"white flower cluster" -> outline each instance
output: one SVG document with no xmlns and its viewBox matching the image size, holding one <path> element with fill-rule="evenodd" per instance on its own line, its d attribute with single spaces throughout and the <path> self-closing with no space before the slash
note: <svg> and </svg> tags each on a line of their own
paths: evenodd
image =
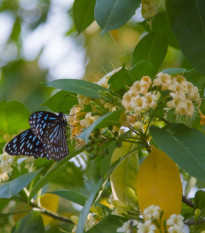
<svg viewBox="0 0 205 233">
<path fill-rule="evenodd" d="M 129 91 L 124 94 L 122 101 L 122 103 L 126 110 L 133 110 L 136 115 L 138 115 L 145 111 L 149 110 L 150 109 L 154 109 L 157 107 L 157 103 L 158 97 L 156 93 L 152 92 L 148 92 L 148 91 L 151 86 L 152 82 L 149 76 L 143 76 L 140 81 L 136 81 L 132 86 Z"/>
<path fill-rule="evenodd" d="M 167 105 L 170 109 L 174 109 L 175 114 L 178 114 L 185 115 L 189 117 L 193 116 L 194 110 L 194 104 L 196 104 L 200 105 L 201 100 L 199 95 L 199 91 L 198 88 L 191 83 L 186 80 L 182 75 L 177 75 L 173 77 L 167 74 L 163 73 L 159 73 L 153 83 L 154 86 L 160 86 L 162 90 L 168 90 L 170 91 L 170 95 L 173 99 L 168 102 L 167 101 Z"/>
<path fill-rule="evenodd" d="M 0 183 L 7 181 L 9 178 L 9 177 L 8 173 L 12 171 L 13 170 L 11 166 L 13 163 L 14 158 L 6 153 L 4 151 L 4 153 L 0 155 Z"/>
<path fill-rule="evenodd" d="M 174 214 L 172 215 L 171 215 L 169 219 L 166 222 L 167 226 L 169 226 L 168 231 L 168 233 L 183 233 L 183 225 L 184 227 L 183 218 L 184 220 L 183 216 Z"/>
<path fill-rule="evenodd" d="M 135 82 L 129 90 L 123 95 L 122 103 L 125 108 L 128 112 L 134 112 L 137 116 L 146 111 L 152 109 L 156 109 L 158 105 L 158 101 L 160 96 L 161 96 L 160 91 L 168 90 L 169 92 L 168 97 L 172 97 L 167 103 L 167 98 L 165 98 L 166 104 L 169 109 L 174 109 L 175 114 L 179 114 L 184 115 L 190 117 L 194 114 L 194 105 L 200 105 L 201 101 L 199 94 L 198 88 L 191 83 L 186 80 L 182 75 L 171 76 L 165 73 L 158 73 L 157 78 L 152 81 L 149 76 L 145 76 L 141 78 L 141 80 Z M 157 91 L 152 89 L 157 86 L 160 89 Z"/>
<path fill-rule="evenodd" d="M 135 229 L 134 233 L 135 232 L 140 233 L 155 233 L 157 229 L 156 225 L 152 222 L 154 221 L 160 223 L 160 215 L 162 211 L 161 211 L 160 207 L 152 205 L 151 205 L 143 211 L 144 223 L 132 219 L 125 222 L 124 223 L 121 227 L 117 229 L 117 232 L 129 233 L 133 232 L 133 229 Z M 168 228 L 168 233 L 183 233 L 183 227 L 184 225 L 183 220 L 184 218 L 180 215 L 173 214 L 170 217 L 166 222 L 166 224 Z"/>
</svg>

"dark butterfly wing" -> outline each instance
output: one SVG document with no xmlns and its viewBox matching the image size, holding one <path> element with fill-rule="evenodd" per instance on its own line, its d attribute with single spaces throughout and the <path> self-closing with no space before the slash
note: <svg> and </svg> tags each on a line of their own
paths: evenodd
<svg viewBox="0 0 205 233">
<path fill-rule="evenodd" d="M 57 161 L 58 161 L 67 156 L 68 152 L 67 141 L 65 136 L 64 139 L 64 143 L 67 143 L 62 147 L 60 146 L 58 147 L 52 144 L 49 144 L 49 145 L 41 143 L 33 133 L 31 129 L 28 129 L 15 137 L 6 145 L 5 150 L 8 154 L 13 155 L 19 155 L 34 156 L 34 158 L 42 157 L 46 157 L 48 159 L 53 159 Z"/>
<path fill-rule="evenodd" d="M 19 155 L 34 156 L 35 158 L 42 157 L 46 157 L 47 153 L 46 148 L 47 145 L 40 142 L 39 141 L 35 135 L 33 133 L 31 129 L 28 129 L 15 137 L 6 145 L 5 150 L 8 154 L 13 155 Z"/>
<path fill-rule="evenodd" d="M 35 158 L 42 157 L 47 157 L 47 159 L 53 159 L 57 161 L 67 156 L 68 152 L 68 148 L 66 134 L 66 128 L 67 124 L 63 117 L 63 114 L 61 113 L 58 115 L 48 112 L 41 111 L 33 113 L 30 117 L 29 122 L 32 128 L 25 131 L 18 135 L 14 138 L 6 145 L 5 150 L 8 154 L 13 155 L 19 155 L 34 156 Z"/>
<path fill-rule="evenodd" d="M 31 128 L 33 132 L 36 136 L 40 142 L 47 144 L 54 144 L 57 146 L 62 146 L 62 137 L 67 134 L 66 133 L 66 127 L 67 123 L 66 122 L 63 118 L 63 114 L 56 115 L 56 114 L 48 112 L 43 111 L 39 111 L 34 113 L 30 116 L 29 121 Z"/>
</svg>

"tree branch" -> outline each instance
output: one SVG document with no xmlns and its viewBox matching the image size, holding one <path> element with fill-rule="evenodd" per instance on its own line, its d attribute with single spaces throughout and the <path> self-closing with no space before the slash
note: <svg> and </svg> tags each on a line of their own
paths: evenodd
<svg viewBox="0 0 205 233">
<path fill-rule="evenodd" d="M 184 203 L 193 208 L 194 208 L 194 205 L 192 201 L 183 195 L 182 200 Z"/>
</svg>

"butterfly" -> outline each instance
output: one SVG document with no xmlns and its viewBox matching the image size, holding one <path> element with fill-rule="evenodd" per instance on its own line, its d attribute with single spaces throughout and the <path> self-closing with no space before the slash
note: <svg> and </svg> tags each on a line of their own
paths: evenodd
<svg viewBox="0 0 205 233">
<path fill-rule="evenodd" d="M 19 155 L 34 156 L 34 158 L 45 157 L 48 159 L 53 159 L 57 161 L 62 159 L 67 156 L 69 151 L 67 143 L 66 132 L 67 123 L 64 114 L 60 112 L 58 115 L 50 112 L 43 111 L 39 111 L 32 114 L 29 118 L 30 129 L 28 129 L 23 132 L 15 137 L 6 145 L 5 150 L 8 154 L 13 155 Z"/>
</svg>

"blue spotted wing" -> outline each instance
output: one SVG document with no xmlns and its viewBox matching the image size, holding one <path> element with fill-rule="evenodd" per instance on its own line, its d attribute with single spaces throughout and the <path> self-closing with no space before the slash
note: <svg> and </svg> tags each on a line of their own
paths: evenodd
<svg viewBox="0 0 205 233">
<path fill-rule="evenodd" d="M 34 113 L 30 116 L 29 121 L 31 128 L 33 132 L 42 143 L 51 144 L 55 144 L 56 146 L 65 148 L 67 147 L 66 130 L 67 123 L 64 118 L 62 113 L 59 113 L 59 115 L 57 115 L 53 113 L 43 111 L 39 111 Z"/>
<path fill-rule="evenodd" d="M 13 155 L 22 155 L 33 156 L 36 158 L 41 157 L 45 157 L 48 159 L 53 159 L 57 161 L 63 158 L 68 155 L 68 148 L 66 134 L 66 128 L 67 124 L 62 113 L 56 114 L 48 112 L 41 111 L 34 113 L 30 116 L 29 121 L 31 128 L 18 135 L 7 144 L 5 150 L 8 154 Z"/>
<path fill-rule="evenodd" d="M 34 156 L 35 158 L 42 157 L 46 157 L 47 153 L 46 144 L 41 143 L 33 133 L 31 129 L 28 129 L 15 137 L 6 145 L 5 150 L 8 154 L 13 155 L 19 155 Z"/>
</svg>

